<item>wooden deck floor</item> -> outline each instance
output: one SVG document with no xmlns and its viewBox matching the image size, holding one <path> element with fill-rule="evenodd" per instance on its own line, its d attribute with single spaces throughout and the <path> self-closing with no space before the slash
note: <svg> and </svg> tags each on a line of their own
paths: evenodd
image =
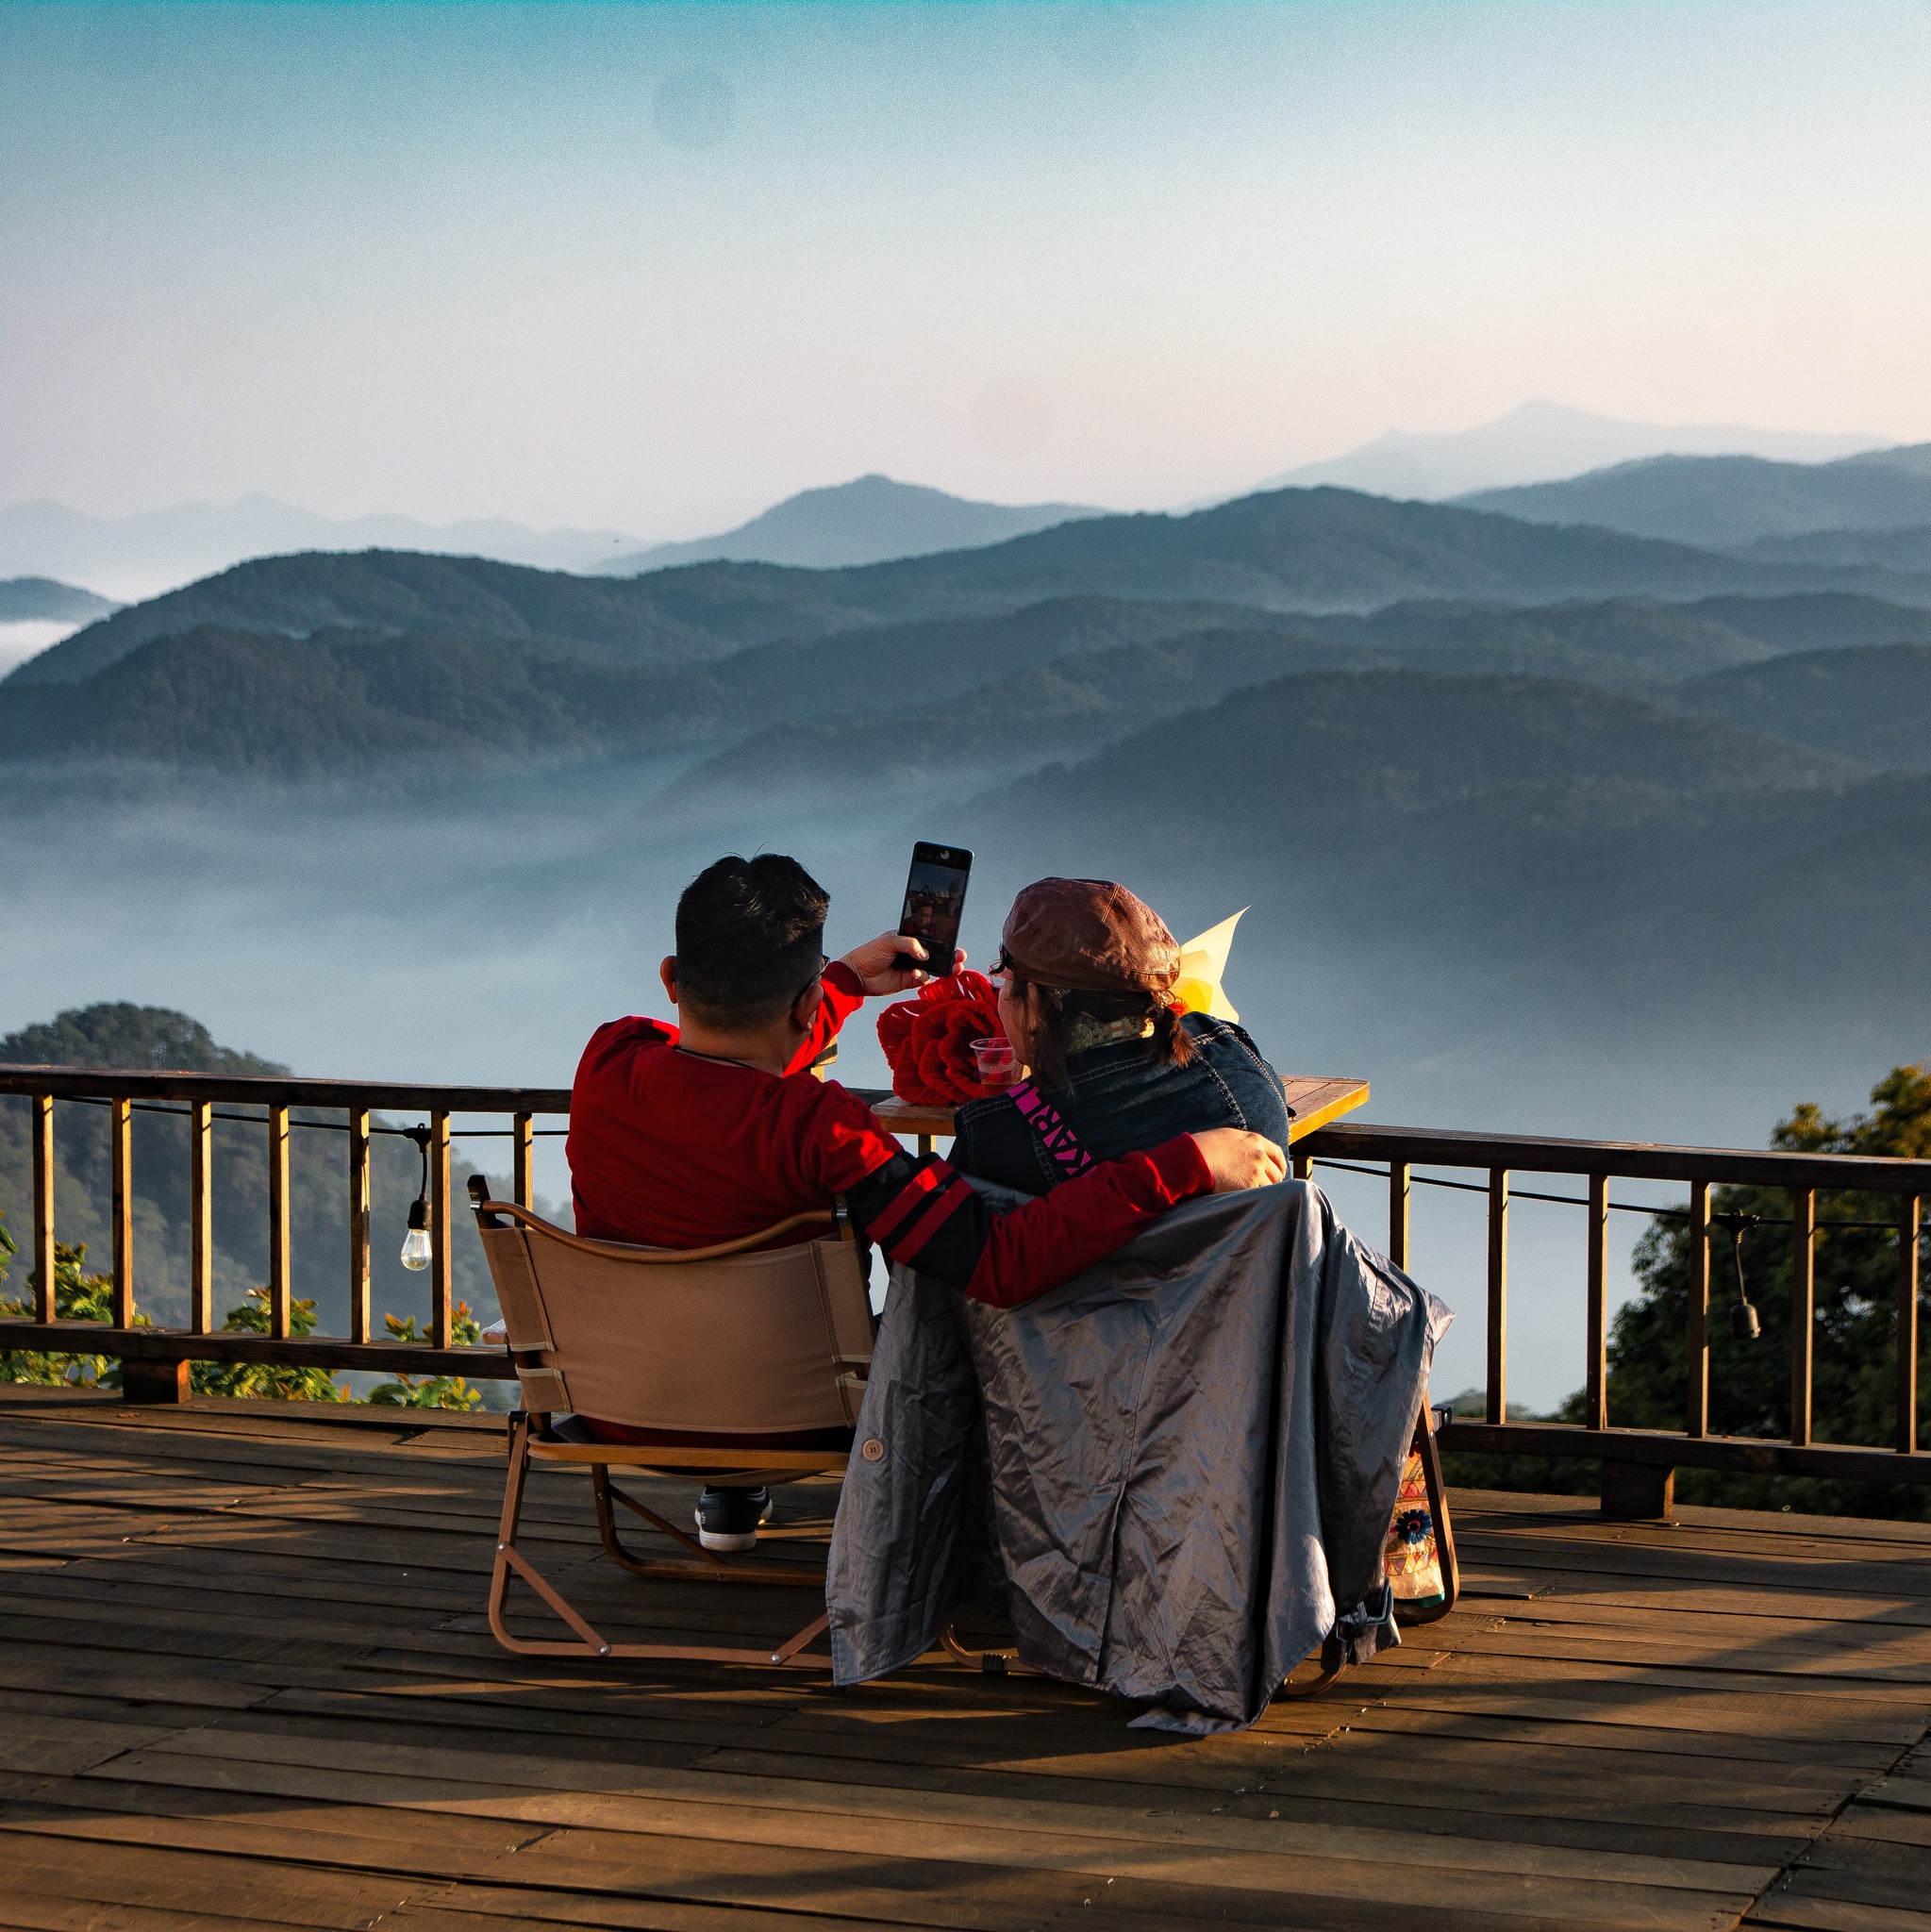
<svg viewBox="0 0 1931 1932">
<path fill-rule="evenodd" d="M 455 1932 L 533 1924 L 768 1932 L 888 1926 L 1167 1932 L 1204 1927 L 1777 1926 L 1889 1932 L 1931 1924 L 1931 1529 L 1695 1511 L 1678 1527 L 1606 1524 L 1568 1500 L 1463 1496 L 1458 1520 L 1470 1590 L 1457 1614 L 1312 1704 L 1278 1706 L 1253 1733 L 1189 1743 L 1127 1731 L 1123 1706 L 1039 1680 L 989 1681 L 936 1659 L 889 1683 L 841 1695 L 815 1677 L 701 1668 L 549 1668 L 502 1655 L 479 1615 L 501 1473 L 497 1426 L 307 1421 L 280 1406 L 148 1411 L 8 1389 L 0 1402 L 0 1925 L 105 1928 L 382 1925 Z M 802 1592 L 637 1584 L 595 1557 L 581 1476 L 539 1476 L 533 1546 L 616 1626 L 766 1633 L 796 1617 Z M 824 1518 L 828 1490 L 791 1496 L 792 1527 Z"/>
</svg>

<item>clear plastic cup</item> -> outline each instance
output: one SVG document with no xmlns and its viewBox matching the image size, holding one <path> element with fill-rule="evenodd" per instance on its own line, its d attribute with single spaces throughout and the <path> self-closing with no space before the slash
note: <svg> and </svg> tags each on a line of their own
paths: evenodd
<svg viewBox="0 0 1931 1932">
<path fill-rule="evenodd" d="M 1019 1077 L 1019 1065 L 1014 1048 L 1004 1036 L 974 1041 L 972 1045 L 979 1084 L 990 1089 L 1003 1089 L 1013 1085 Z"/>
</svg>

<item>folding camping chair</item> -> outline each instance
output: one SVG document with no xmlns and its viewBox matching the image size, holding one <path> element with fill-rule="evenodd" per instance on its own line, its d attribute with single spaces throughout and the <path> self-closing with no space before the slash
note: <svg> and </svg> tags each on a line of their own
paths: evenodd
<svg viewBox="0 0 1931 1932">
<path fill-rule="evenodd" d="M 749 1488 L 845 1472 L 847 1450 L 816 1446 L 855 1428 L 873 1346 L 873 1317 L 857 1243 L 841 1208 L 801 1214 L 738 1241 L 698 1250 L 660 1250 L 590 1240 L 560 1230 L 515 1204 L 491 1200 L 480 1176 L 470 1179 L 471 1197 L 518 1374 L 524 1407 L 511 1418 L 505 1495 L 487 1610 L 497 1641 L 516 1655 L 697 1660 L 824 1668 L 829 1660 L 804 1651 L 827 1626 L 824 1614 L 771 1648 L 608 1642 L 516 1545 L 527 1473 L 532 1463 L 588 1468 L 603 1549 L 624 1570 L 641 1575 L 824 1587 L 822 1570 L 723 1557 L 610 1482 L 612 1467 Z M 510 1635 L 503 1614 L 512 1574 L 524 1581 L 574 1635 L 574 1641 L 533 1641 Z M 568 1409 L 666 1440 L 631 1443 L 564 1441 L 550 1438 L 549 1414 Z M 618 1539 L 614 1505 L 622 1505 L 683 1549 L 679 1557 L 639 1558 Z M 831 1235 L 775 1249 L 761 1246 L 776 1236 L 818 1223 Z M 791 1437 L 802 1446 L 772 1448 Z"/>
</svg>

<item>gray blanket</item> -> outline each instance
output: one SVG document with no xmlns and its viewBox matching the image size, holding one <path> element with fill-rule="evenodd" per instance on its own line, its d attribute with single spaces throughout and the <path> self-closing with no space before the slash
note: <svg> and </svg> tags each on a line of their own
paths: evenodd
<svg viewBox="0 0 1931 1932">
<path fill-rule="evenodd" d="M 1315 1185 L 1290 1184 L 1186 1204 L 1108 1260 L 1017 1311 L 993 1310 L 901 1268 L 894 1271 L 832 1541 L 827 1594 L 836 1681 L 846 1686 L 898 1669 L 934 1646 L 960 1607 L 974 1607 L 1009 1621 L 1024 1665 L 1150 1705 L 1135 1723 L 1196 1734 L 1252 1724 L 1293 1665 L 1332 1634 L 1357 1662 L 1395 1641 L 1381 1550 L 1434 1348 L 1452 1317 L 1441 1304 L 1351 1235 Z"/>
</svg>

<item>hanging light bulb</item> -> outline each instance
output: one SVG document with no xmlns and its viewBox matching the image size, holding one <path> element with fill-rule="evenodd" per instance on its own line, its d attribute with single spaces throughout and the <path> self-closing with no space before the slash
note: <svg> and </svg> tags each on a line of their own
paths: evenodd
<svg viewBox="0 0 1931 1932">
<path fill-rule="evenodd" d="M 1749 1298 L 1743 1265 L 1744 1238 L 1760 1224 L 1761 1216 L 1736 1211 L 1715 1214 L 1710 1217 L 1713 1224 L 1724 1226 L 1731 1236 L 1737 1275 L 1738 1298 L 1730 1309 L 1731 1335 L 1738 1341 L 1753 1341 L 1761 1338 L 1761 1327 L 1758 1312 Z"/>
<path fill-rule="evenodd" d="M 428 1178 L 428 1149 L 429 1130 L 425 1125 L 404 1131 L 416 1143 L 423 1160 L 418 1196 L 408 1208 L 408 1230 L 399 1257 L 403 1268 L 413 1271 L 426 1270 L 432 1260 L 433 1253 L 429 1225 Z"/>
<path fill-rule="evenodd" d="M 419 1271 L 428 1268 L 432 1257 L 432 1247 L 428 1225 L 428 1205 L 425 1198 L 419 1198 L 411 1204 L 408 1216 L 408 1229 L 400 1252 L 401 1264 L 407 1269 Z"/>
</svg>

